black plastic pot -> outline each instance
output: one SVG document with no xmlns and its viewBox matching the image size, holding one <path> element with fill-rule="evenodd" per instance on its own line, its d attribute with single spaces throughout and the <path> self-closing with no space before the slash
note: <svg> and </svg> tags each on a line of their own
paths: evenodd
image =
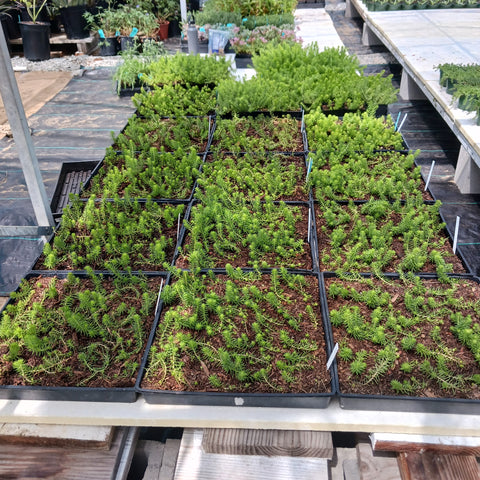
<svg viewBox="0 0 480 480">
<path fill-rule="evenodd" d="M 117 37 L 109 37 L 107 38 L 101 39 L 99 44 L 100 46 L 100 55 L 103 56 L 116 56 L 119 50 L 119 43 L 117 39 Z"/>
<path fill-rule="evenodd" d="M 121 51 L 125 51 L 131 49 L 135 46 L 135 37 L 125 36 L 121 36 L 120 39 L 120 49 Z"/>
<path fill-rule="evenodd" d="M 6 28 L 8 37 L 10 39 L 16 39 L 21 37 L 20 29 L 19 28 L 18 19 L 20 12 L 18 8 L 10 8 L 6 13 L 5 23 L 2 25 Z"/>
<path fill-rule="evenodd" d="M 181 35 L 181 31 L 180 24 L 179 20 L 175 19 L 171 19 L 169 24 L 168 31 L 168 36 L 171 37 L 177 36 Z"/>
<path fill-rule="evenodd" d="M 87 6 L 73 6 L 60 9 L 61 20 L 64 26 L 65 32 L 68 39 L 80 39 L 84 38 L 89 37 L 89 31 L 87 23 L 83 15 L 87 10 Z"/>
<path fill-rule="evenodd" d="M 236 68 L 253 68 L 252 56 L 251 55 L 243 54 L 236 54 L 235 57 Z"/>
<path fill-rule="evenodd" d="M 24 55 L 28 60 L 37 61 L 48 60 L 50 57 L 50 45 L 49 41 L 50 33 L 50 23 L 45 23 L 19 22 L 22 38 Z"/>
</svg>

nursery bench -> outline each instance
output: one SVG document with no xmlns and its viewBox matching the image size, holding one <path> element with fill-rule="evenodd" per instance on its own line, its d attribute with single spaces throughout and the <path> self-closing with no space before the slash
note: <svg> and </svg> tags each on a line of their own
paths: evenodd
<svg viewBox="0 0 480 480">
<path fill-rule="evenodd" d="M 400 88 L 400 97 L 405 100 L 429 100 L 458 139 L 461 145 L 454 180 L 461 193 L 480 193 L 480 126 L 476 125 L 475 112 L 466 112 L 455 107 L 451 97 L 439 83 L 439 73 L 434 68 L 443 63 L 480 63 L 479 52 L 473 50 L 480 40 L 477 26 L 480 19 L 480 9 L 466 9 L 464 15 L 460 15 L 458 9 L 369 12 L 362 0 L 347 0 L 346 16 L 354 18 L 360 16 L 364 21 L 362 41 L 365 45 L 385 45 L 395 57 L 403 69 Z M 461 32 L 461 39 L 456 38 Z"/>
</svg>

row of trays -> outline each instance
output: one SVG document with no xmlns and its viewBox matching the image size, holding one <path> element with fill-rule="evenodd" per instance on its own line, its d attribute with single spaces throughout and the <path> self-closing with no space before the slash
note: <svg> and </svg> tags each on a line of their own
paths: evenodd
<svg viewBox="0 0 480 480">
<path fill-rule="evenodd" d="M 166 404 L 308 408 L 327 408 L 333 397 L 338 397 L 342 407 L 348 409 L 480 414 L 480 375 L 478 366 L 479 308 L 479 279 L 469 275 L 449 275 L 447 280 L 428 274 L 403 278 L 396 274 L 386 274 L 379 278 L 369 274 L 340 276 L 329 272 L 318 273 L 289 270 L 228 269 L 141 274 L 154 299 L 160 283 L 163 294 L 150 304 L 151 309 L 141 320 L 145 345 L 137 354 L 141 361 L 128 386 L 114 386 L 123 366 L 106 365 L 105 355 L 116 356 L 126 364 L 127 356 L 118 354 L 113 338 L 91 335 L 86 345 L 80 344 L 78 331 L 72 328 L 72 320 L 62 331 L 62 340 L 56 339 L 53 329 L 37 337 L 52 343 L 52 349 L 43 347 L 50 366 L 34 377 L 39 385 L 1 385 L 0 398 L 111 402 L 134 402 L 140 393 L 149 404 Z M 119 321 L 113 309 L 120 310 L 117 294 L 127 302 L 130 283 L 123 278 L 118 293 L 110 287 L 114 276 L 106 272 L 43 272 L 29 274 L 24 280 L 46 294 L 40 302 L 49 312 L 49 319 L 66 313 L 68 300 L 51 294 L 52 288 L 70 294 L 74 290 L 75 302 L 95 301 L 95 292 L 103 292 L 104 309 L 96 305 L 107 331 L 106 311 L 111 321 Z M 84 367 L 77 372 L 85 386 L 50 386 L 59 378 L 66 382 L 69 356 L 81 357 Z M 88 373 L 102 368 L 114 372 L 104 380 L 113 386 L 88 386 Z M 137 334 L 133 325 L 122 327 L 126 344 Z M 40 363 L 41 353 L 25 359 L 25 364 L 33 368 Z M 16 301 L 26 307 L 24 290 L 20 289 Z M 53 366 L 53 357 L 62 367 L 58 373 L 48 372 Z M 15 300 L 11 300 L 5 311 L 13 318 Z M 61 349 L 60 345 L 70 349 L 65 358 L 53 351 Z M 30 333 L 36 315 L 30 312 Z M 40 316 L 38 304 L 33 310 Z M 93 323 L 82 328 L 96 328 Z"/>
</svg>

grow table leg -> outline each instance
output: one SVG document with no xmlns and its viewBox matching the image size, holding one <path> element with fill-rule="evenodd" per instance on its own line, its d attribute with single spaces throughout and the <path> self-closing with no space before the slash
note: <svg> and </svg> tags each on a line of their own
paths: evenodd
<svg viewBox="0 0 480 480">
<path fill-rule="evenodd" d="M 454 181 L 462 194 L 476 194 L 480 193 L 480 169 L 462 144 L 460 150 L 455 173 Z"/>
<path fill-rule="evenodd" d="M 400 88 L 400 93 L 399 91 L 400 97 L 404 100 L 425 100 L 426 97 L 418 85 L 407 72 L 403 68 L 402 72 Z"/>
<path fill-rule="evenodd" d="M 352 3 L 352 0 L 346 0 L 346 4 L 345 17 L 348 18 L 358 18 L 361 16 L 360 15 L 355 7 Z"/>
<path fill-rule="evenodd" d="M 368 23 L 364 23 L 363 27 L 362 38 L 362 44 L 366 46 L 370 46 L 383 45 L 383 44 L 373 31 L 367 24 Z"/>
</svg>

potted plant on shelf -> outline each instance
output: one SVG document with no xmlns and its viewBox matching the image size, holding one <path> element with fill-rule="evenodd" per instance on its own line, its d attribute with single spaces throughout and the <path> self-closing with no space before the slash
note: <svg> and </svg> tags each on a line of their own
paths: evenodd
<svg viewBox="0 0 480 480">
<path fill-rule="evenodd" d="M 99 33 L 100 39 L 99 45 L 100 47 L 100 55 L 105 56 L 112 56 L 117 54 L 119 45 L 116 32 L 117 28 L 117 14 L 116 10 L 112 8 L 110 2 L 106 8 L 99 8 L 97 13 L 93 14 L 92 12 L 86 11 L 83 15 L 90 29 Z"/>
<path fill-rule="evenodd" d="M 28 60 L 37 61 L 46 60 L 50 58 L 50 45 L 49 41 L 50 33 L 50 23 L 39 21 L 39 16 L 46 7 L 47 0 L 39 1 L 41 2 L 26 0 L 18 1 L 20 5 L 25 7 L 27 12 L 31 19 L 30 21 L 23 21 L 19 22 L 23 45 L 24 55 Z"/>
<path fill-rule="evenodd" d="M 65 30 L 68 39 L 80 39 L 88 37 L 90 33 L 87 22 L 84 16 L 84 14 L 89 7 L 93 6 L 89 0 L 53 0 L 53 3 L 60 11 L 61 20 Z"/>
<path fill-rule="evenodd" d="M 157 34 L 160 40 L 166 40 L 168 37 L 168 29 L 170 21 L 178 17 L 179 5 L 177 1 L 173 0 L 160 0 L 156 5 L 155 11 L 159 26 L 158 27 Z"/>
</svg>

